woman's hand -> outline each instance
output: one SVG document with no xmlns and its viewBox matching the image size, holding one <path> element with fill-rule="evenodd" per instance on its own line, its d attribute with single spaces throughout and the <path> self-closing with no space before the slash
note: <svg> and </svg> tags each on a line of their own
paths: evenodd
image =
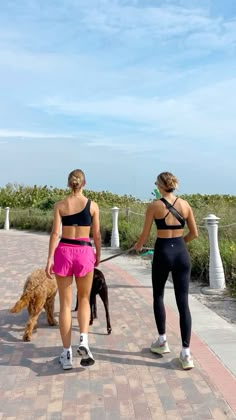
<svg viewBox="0 0 236 420">
<path fill-rule="evenodd" d="M 53 265 L 52 261 L 49 260 L 47 263 L 45 270 L 46 276 L 50 279 L 54 278 L 52 277 L 53 271 Z"/>
<path fill-rule="evenodd" d="M 97 256 L 96 254 L 95 267 L 97 267 L 100 263 L 100 256 Z"/>
<path fill-rule="evenodd" d="M 134 246 L 134 248 L 133 246 L 134 250 L 138 251 L 137 252 L 142 250 L 143 245 L 141 243 L 137 242 Z"/>
<path fill-rule="evenodd" d="M 146 211 L 145 220 L 143 230 L 138 240 L 134 246 L 134 249 L 137 251 L 141 251 L 143 244 L 145 244 L 149 236 L 150 232 L 154 217 L 154 207 L 152 202 L 148 207 Z"/>
</svg>

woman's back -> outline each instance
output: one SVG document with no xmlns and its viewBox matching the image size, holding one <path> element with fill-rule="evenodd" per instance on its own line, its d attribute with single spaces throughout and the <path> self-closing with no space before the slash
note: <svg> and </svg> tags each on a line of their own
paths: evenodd
<svg viewBox="0 0 236 420">
<path fill-rule="evenodd" d="M 189 214 L 189 204 L 184 200 L 173 195 L 167 200 L 166 204 L 162 199 L 156 201 L 152 203 L 153 215 L 157 228 L 157 236 L 161 238 L 165 238 L 178 237 L 183 235 L 184 226 Z"/>
<path fill-rule="evenodd" d="M 63 200 L 58 203 L 58 209 L 61 217 L 62 223 L 62 237 L 68 238 L 89 237 L 92 221 L 93 208 L 94 206 L 91 201 L 81 194 L 82 195 L 71 195 L 67 197 Z"/>
</svg>

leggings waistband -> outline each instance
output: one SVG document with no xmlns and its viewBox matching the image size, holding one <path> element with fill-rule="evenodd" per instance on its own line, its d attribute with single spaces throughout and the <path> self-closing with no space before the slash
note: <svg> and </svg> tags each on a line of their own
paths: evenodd
<svg viewBox="0 0 236 420">
<path fill-rule="evenodd" d="M 184 240 L 183 236 L 177 236 L 179 237 L 167 238 L 162 238 L 158 237 L 156 238 L 156 242 L 169 243 L 176 243 L 180 242 L 178 243 L 184 242 Z"/>
<path fill-rule="evenodd" d="M 91 242 L 90 241 L 80 240 L 65 238 L 61 238 L 60 241 L 62 243 L 77 245 L 86 246 L 92 246 Z"/>
<path fill-rule="evenodd" d="M 181 249 L 186 247 L 186 245 L 183 236 L 179 237 L 169 238 L 161 238 L 157 237 L 155 244 L 155 249 L 164 249 L 168 250 L 170 248 Z"/>
</svg>

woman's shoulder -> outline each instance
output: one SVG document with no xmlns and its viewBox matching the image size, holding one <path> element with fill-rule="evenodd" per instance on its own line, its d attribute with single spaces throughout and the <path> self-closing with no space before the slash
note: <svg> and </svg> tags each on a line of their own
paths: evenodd
<svg viewBox="0 0 236 420">
<path fill-rule="evenodd" d="M 60 209 L 65 206 L 67 199 L 67 197 L 66 197 L 62 199 L 56 202 L 55 201 L 54 208 L 56 209 Z"/>
<path fill-rule="evenodd" d="M 155 200 L 150 203 L 149 204 L 147 207 L 147 212 L 154 212 L 159 209 L 163 207 L 163 204 L 161 200 L 160 199 L 156 199 L 158 200 Z"/>
<path fill-rule="evenodd" d="M 177 203 L 178 203 L 176 207 L 177 207 L 177 208 L 186 219 L 187 219 L 191 211 L 191 207 L 187 200 L 180 198 L 179 197 Z"/>
<path fill-rule="evenodd" d="M 180 205 L 181 203 L 181 205 L 186 207 L 187 208 L 191 207 L 190 206 L 190 205 L 187 200 L 184 199 L 180 197 L 178 197 L 178 201 Z"/>
<path fill-rule="evenodd" d="M 98 206 L 97 202 L 93 201 L 94 200 L 89 200 L 90 204 L 90 209 L 93 211 L 98 211 L 99 210 L 99 206 Z"/>
<path fill-rule="evenodd" d="M 149 205 L 150 208 L 154 209 L 160 207 L 164 206 L 163 205 L 163 203 L 161 199 L 161 198 L 157 199 L 156 199 L 152 201 Z"/>
<path fill-rule="evenodd" d="M 97 202 L 93 200 L 89 199 L 88 200 L 92 206 L 93 205 L 98 206 Z"/>
</svg>

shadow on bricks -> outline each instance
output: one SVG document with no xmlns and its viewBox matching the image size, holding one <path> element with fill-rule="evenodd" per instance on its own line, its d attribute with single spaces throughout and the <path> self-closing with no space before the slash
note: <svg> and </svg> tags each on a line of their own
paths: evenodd
<svg viewBox="0 0 236 420">
<path fill-rule="evenodd" d="M 18 345 L 13 344 L 13 345 L 2 343 L 0 351 L 0 366 L 6 366 L 26 368 L 32 371 L 38 375 L 35 376 L 51 376 L 63 373 L 65 373 L 61 368 L 58 356 L 60 353 L 61 348 L 55 347 L 35 347 L 32 343 L 28 343 L 22 342 L 21 345 L 17 344 Z M 70 372 L 76 373 L 83 372 L 84 368 L 74 366 L 76 367 Z M 43 361 L 36 361 L 32 359 L 40 359 Z"/>
<path fill-rule="evenodd" d="M 91 347 L 93 354 L 96 355 L 96 360 L 106 361 L 119 364 L 126 365 L 138 366 L 153 367 L 171 370 L 183 370 L 180 366 L 178 358 L 174 358 L 170 360 L 170 359 L 163 362 L 164 357 L 160 355 L 155 355 L 150 352 L 149 348 L 144 348 L 137 352 L 130 352 L 122 350 L 109 349 L 93 348 Z M 158 360 L 163 360 L 160 364 Z M 153 361 L 146 360 L 147 359 L 151 359 Z M 142 360 L 143 357 L 145 360 Z"/>
</svg>

